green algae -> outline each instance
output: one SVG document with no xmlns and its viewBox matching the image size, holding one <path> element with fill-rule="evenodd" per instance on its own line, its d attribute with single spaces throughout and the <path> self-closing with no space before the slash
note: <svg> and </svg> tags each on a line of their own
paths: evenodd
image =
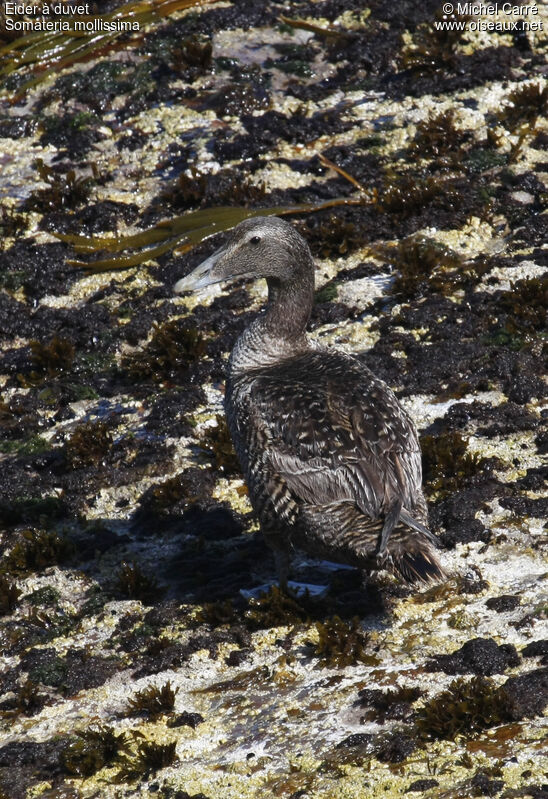
<svg viewBox="0 0 548 799">
<path fill-rule="evenodd" d="M 51 449 L 51 443 L 42 436 L 36 435 L 25 439 L 7 440 L 0 441 L 0 452 L 7 454 L 32 455 L 36 455 L 44 453 Z"/>
</svg>

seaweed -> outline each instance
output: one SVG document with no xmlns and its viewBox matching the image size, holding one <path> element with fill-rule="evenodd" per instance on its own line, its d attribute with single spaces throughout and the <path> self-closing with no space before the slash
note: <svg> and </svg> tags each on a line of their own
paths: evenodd
<svg viewBox="0 0 548 799">
<path fill-rule="evenodd" d="M 47 184 L 47 188 L 34 190 L 23 203 L 23 211 L 37 211 L 41 213 L 59 210 L 66 207 L 72 210 L 87 201 L 98 176 L 96 165 L 92 166 L 94 176 L 77 176 L 73 168 L 63 173 L 55 170 L 44 163 L 42 159 L 37 159 L 35 165 L 39 179 Z"/>
<path fill-rule="evenodd" d="M 117 590 L 125 597 L 138 600 L 145 604 L 150 604 L 161 597 L 164 592 L 164 588 L 160 587 L 154 577 L 146 575 L 136 563 L 128 563 L 124 562 L 121 567 L 118 573 L 116 583 Z"/>
<path fill-rule="evenodd" d="M 204 604 L 203 608 L 199 609 L 196 617 L 199 622 L 208 624 L 213 627 L 235 624 L 238 620 L 239 616 L 233 604 L 233 602 L 229 599 Z"/>
<path fill-rule="evenodd" d="M 269 591 L 258 598 L 250 598 L 249 606 L 244 615 L 246 621 L 252 629 L 262 629 L 281 626 L 298 625 L 308 620 L 309 616 L 308 610 L 298 602 L 276 586 L 272 586 Z"/>
<path fill-rule="evenodd" d="M 115 778 L 115 782 L 132 782 L 147 777 L 177 761 L 176 750 L 177 743 L 175 740 L 164 744 L 157 743 L 146 739 L 142 733 L 134 732 L 133 736 L 136 749 L 123 755 L 120 759 L 120 766 Z"/>
<path fill-rule="evenodd" d="M 14 497 L 4 502 L 0 501 L 0 521 L 8 524 L 15 525 L 19 524 L 45 526 L 52 522 L 61 518 L 67 510 L 62 497 L 56 495 L 52 496 L 33 496 L 23 495 Z M 17 441 L 4 443 L 14 445 L 14 451 L 21 455 L 38 455 L 50 450 L 50 446 L 43 439 L 37 440 L 39 436 L 22 443 Z M 0 445 L 0 451 L 9 452 L 11 448 Z"/>
<path fill-rule="evenodd" d="M 124 270 L 145 263 L 173 250 L 177 255 L 185 252 L 214 234 L 228 230 L 246 218 L 271 214 L 280 215 L 295 213 L 307 213 L 341 205 L 361 204 L 362 199 L 344 198 L 336 198 L 322 202 L 254 209 L 225 206 L 196 210 L 170 220 L 164 220 L 148 230 L 134 235 L 122 237 L 98 237 L 92 238 L 57 232 L 52 233 L 59 239 L 73 246 L 76 253 L 89 255 L 103 251 L 110 253 L 118 253 L 130 249 L 136 249 L 135 253 L 131 255 L 108 257 L 89 262 L 72 260 L 67 263 L 75 267 L 97 272 Z"/>
<path fill-rule="evenodd" d="M 180 502 L 187 506 L 208 500 L 211 495 L 212 482 L 208 471 L 203 469 L 194 469 L 190 468 L 166 480 L 151 487 L 147 493 L 148 497 L 141 499 L 141 504 L 149 512 L 158 515 L 169 514 L 172 508 Z"/>
<path fill-rule="evenodd" d="M 65 453 L 68 464 L 73 468 L 80 468 L 90 466 L 98 467 L 105 464 L 105 459 L 113 444 L 113 438 L 109 423 L 101 420 L 80 423 L 73 431 L 65 446 Z"/>
<path fill-rule="evenodd" d="M 496 303 L 497 309 L 508 315 L 503 329 L 511 335 L 521 334 L 527 337 L 535 335 L 537 331 L 544 331 L 546 322 L 546 303 L 548 292 L 548 281 L 545 276 L 520 280 L 512 283 L 509 291 L 501 291 L 497 296 Z"/>
<path fill-rule="evenodd" d="M 239 475 L 241 472 L 239 462 L 236 455 L 226 420 L 224 416 L 216 414 L 215 420 L 217 425 L 206 428 L 200 438 L 201 443 L 207 451 L 213 462 L 213 467 L 217 470 L 227 475 Z"/>
<path fill-rule="evenodd" d="M 0 209 L 0 245 L 3 245 L 4 239 L 13 237 L 25 230 L 27 222 L 24 216 L 15 212 L 13 208 L 2 206 Z M 2 276 L 2 286 L 9 290 L 16 290 L 18 287 L 17 283 L 19 276 L 15 273 L 11 273 Z"/>
<path fill-rule="evenodd" d="M 0 575 L 0 616 L 6 615 L 12 612 L 17 607 L 18 600 L 22 593 L 15 583 L 3 575 Z"/>
<path fill-rule="evenodd" d="M 48 701 L 47 695 L 39 691 L 39 686 L 28 677 L 15 691 L 13 697 L 7 703 L 3 703 L 1 714 L 8 718 L 14 718 L 22 714 L 26 716 L 32 716 L 40 712 Z"/>
<path fill-rule="evenodd" d="M 331 302 L 337 298 L 337 283 L 334 281 L 330 281 L 316 291 L 314 297 L 314 302 L 317 303 Z"/>
<path fill-rule="evenodd" d="M 446 203 L 451 207 L 459 198 L 452 185 L 451 181 L 445 180 L 433 176 L 421 177 L 414 173 L 406 173 L 402 175 L 387 175 L 384 181 L 383 190 L 378 194 L 377 210 L 405 217 L 422 212 L 424 206 L 429 204 L 438 197 L 443 196 Z"/>
<path fill-rule="evenodd" d="M 357 222 L 345 219 L 342 214 L 334 212 L 320 217 L 311 224 L 301 223 L 297 226 L 301 233 L 307 240 L 313 254 L 322 258 L 338 257 L 352 252 L 364 246 L 369 239 L 368 231 Z"/>
<path fill-rule="evenodd" d="M 467 156 L 463 163 L 470 175 L 479 174 L 500 167 L 505 166 L 509 160 L 509 154 L 498 152 L 494 148 L 482 146 L 471 149 L 467 154 Z"/>
<path fill-rule="evenodd" d="M 214 174 L 201 172 L 192 165 L 186 172 L 182 172 L 174 182 L 162 191 L 153 205 L 163 208 L 167 201 L 172 207 L 186 209 L 196 206 L 208 207 L 211 211 L 211 206 L 221 206 L 231 203 L 236 206 L 256 203 L 264 198 L 266 191 L 264 183 L 254 184 L 245 173 L 232 169 L 221 170 Z M 249 106 L 249 87 L 237 85 L 232 90 L 228 99 L 226 90 L 219 90 L 219 101 L 222 105 L 223 115 L 252 110 Z M 216 104 L 216 95 L 209 97 L 206 105 L 213 108 Z M 245 109 L 233 106 L 245 103 Z M 235 96 L 236 89 L 240 95 Z"/>
<path fill-rule="evenodd" d="M 66 562 L 74 554 L 74 547 L 73 543 L 56 532 L 49 532 L 38 529 L 28 529 L 19 533 L 17 540 L 7 554 L 3 557 L 3 561 L 0 567 L 0 573 L 25 575 L 31 572 L 39 572 L 50 566 Z"/>
<path fill-rule="evenodd" d="M 184 320 L 170 320 L 160 324 L 154 323 L 150 340 L 142 350 L 138 350 L 127 355 L 122 359 L 121 367 L 134 381 L 149 380 L 161 382 L 179 375 L 193 363 L 200 360 L 206 351 L 206 340 L 202 332 L 193 327 L 187 325 Z"/>
<path fill-rule="evenodd" d="M 59 336 L 54 336 L 47 345 L 33 339 L 30 343 L 31 353 L 31 360 L 33 371 L 30 375 L 31 379 L 37 379 L 43 376 L 54 377 L 70 370 L 74 361 L 75 355 L 75 348 L 72 342 Z"/>
<path fill-rule="evenodd" d="M 430 435 L 421 436 L 422 461 L 423 465 L 423 480 L 428 491 L 435 494 L 440 499 L 462 488 L 465 483 L 483 468 L 484 460 L 475 453 L 469 453 L 467 441 L 459 432 L 447 432 L 438 436 Z"/>
<path fill-rule="evenodd" d="M 24 597 L 25 601 L 32 605 L 45 607 L 52 606 L 57 606 L 60 598 L 60 593 L 54 586 L 46 585 L 34 591 Z"/>
<path fill-rule="evenodd" d="M 324 622 L 316 622 L 315 626 L 318 634 L 318 643 L 313 645 L 313 655 L 318 658 L 319 666 L 331 668 L 335 667 L 340 668 L 361 663 L 370 663 L 370 656 L 367 651 L 370 636 L 362 629 L 359 617 L 354 617 L 349 623 L 344 621 L 338 616 L 334 616 Z"/>
<path fill-rule="evenodd" d="M 548 85 L 541 87 L 541 83 L 528 83 L 513 90 L 508 96 L 509 104 L 503 106 L 497 113 L 497 118 L 509 131 L 514 132 L 519 125 L 526 125 L 527 131 L 532 133 L 538 118 L 542 119 L 548 117 Z"/>
<path fill-rule="evenodd" d="M 468 681 L 462 678 L 453 681 L 447 689 L 431 699 L 417 710 L 416 725 L 419 734 L 426 739 L 453 739 L 460 735 L 469 735 L 496 725 L 505 720 L 505 714 L 499 691 L 495 683 L 489 678 L 478 676 Z"/>
<path fill-rule="evenodd" d="M 0 441 L 0 452 L 7 454 L 16 453 L 19 455 L 38 455 L 46 452 L 51 449 L 51 444 L 41 436 L 35 435 L 26 439 L 6 440 Z M 6 515 L 6 506 L 3 502 L 0 506 L 0 512 L 4 518 Z M 21 503 L 27 505 L 28 501 L 26 496 Z M 43 505 L 44 501 L 42 498 L 41 502 Z M 14 503 L 10 503 L 12 507 Z"/>
<path fill-rule="evenodd" d="M 387 259 L 398 272 L 392 284 L 392 292 L 407 298 L 419 297 L 428 289 L 447 295 L 452 294 L 469 279 L 473 269 L 465 270 L 463 266 L 463 258 L 448 247 L 422 235 L 406 237 L 395 245 L 382 245 L 372 248 L 375 253 Z"/>
<path fill-rule="evenodd" d="M 126 732 L 116 733 L 113 728 L 106 725 L 76 731 L 76 736 L 62 753 L 60 760 L 61 765 L 66 773 L 79 777 L 90 777 L 105 766 L 111 766 L 119 757 L 122 752 L 126 752 L 128 748 L 128 736 Z"/>
<path fill-rule="evenodd" d="M 152 685 L 137 692 L 128 702 L 128 714 L 140 716 L 144 715 L 148 717 L 152 720 L 156 720 L 162 715 L 170 713 L 174 708 L 176 695 L 178 691 L 178 688 L 173 689 L 169 681 L 161 687 Z"/>
<path fill-rule="evenodd" d="M 421 689 L 414 687 L 402 687 L 385 691 L 377 689 L 363 689 L 358 692 L 359 699 L 356 703 L 359 707 L 368 708 L 367 712 L 360 718 L 361 724 L 372 720 L 382 724 L 387 720 L 394 720 L 405 721 L 412 717 L 413 711 L 412 704 L 418 700 L 424 693 Z"/>
<path fill-rule="evenodd" d="M 422 158 L 431 157 L 438 159 L 436 166 L 457 166 L 461 157 L 460 148 L 468 137 L 467 133 L 456 128 L 456 114 L 454 109 L 450 109 L 418 122 L 415 137 L 408 148 L 409 156 Z"/>
<path fill-rule="evenodd" d="M 213 50 L 212 43 L 210 39 L 204 41 L 193 35 L 181 41 L 173 48 L 170 61 L 172 68 L 176 71 L 181 71 L 188 67 L 195 67 L 202 71 L 209 69 L 212 64 L 212 54 Z"/>
</svg>

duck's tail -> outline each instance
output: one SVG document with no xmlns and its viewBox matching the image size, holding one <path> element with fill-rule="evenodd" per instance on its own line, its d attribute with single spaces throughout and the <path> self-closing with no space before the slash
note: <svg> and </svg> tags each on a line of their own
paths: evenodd
<svg viewBox="0 0 548 799">
<path fill-rule="evenodd" d="M 405 581 L 411 583 L 445 580 L 446 574 L 436 553 L 436 539 L 424 524 L 413 517 L 406 510 L 401 510 L 397 521 L 386 536 L 385 518 L 373 520 L 363 514 L 353 502 L 338 502 L 320 506 L 304 506 L 302 510 L 305 522 L 293 540 L 293 544 L 317 555 L 334 561 L 356 566 L 365 570 L 385 568 L 397 574 Z"/>
</svg>

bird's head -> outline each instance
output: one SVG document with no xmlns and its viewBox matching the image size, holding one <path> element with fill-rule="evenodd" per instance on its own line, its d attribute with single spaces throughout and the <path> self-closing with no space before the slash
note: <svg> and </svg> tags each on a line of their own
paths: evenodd
<svg viewBox="0 0 548 799">
<path fill-rule="evenodd" d="M 177 282 L 174 287 L 175 293 L 198 290 L 215 283 L 241 278 L 264 278 L 281 283 L 286 283 L 296 278 L 302 269 L 312 269 L 312 261 L 308 245 L 292 225 L 274 215 L 247 219 L 235 226 L 230 232 L 224 245 L 196 267 L 191 273 Z"/>
</svg>

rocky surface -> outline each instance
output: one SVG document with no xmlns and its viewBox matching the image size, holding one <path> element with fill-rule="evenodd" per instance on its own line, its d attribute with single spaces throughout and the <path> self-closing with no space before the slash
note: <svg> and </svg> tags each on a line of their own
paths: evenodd
<svg viewBox="0 0 548 799">
<path fill-rule="evenodd" d="M 474 31 L 467 18 L 467 32 L 440 32 L 438 3 L 292 2 L 224 2 L 190 9 L 149 25 L 124 47 L 56 72 L 12 103 L 22 72 L 9 76 L 0 95 L 0 329 L 1 333 L 0 404 L 2 487 L 0 493 L 0 797 L 120 797 L 389 797 L 401 795 L 547 797 L 543 711 L 548 700 L 546 599 L 544 346 L 547 248 L 547 158 L 546 11 L 537 6 L 544 30 Z M 241 594 L 274 578 L 274 564 L 257 530 L 221 415 L 226 353 L 264 298 L 264 288 L 250 283 L 208 290 L 199 298 L 173 298 L 171 285 L 218 245 L 218 237 L 131 269 L 93 273 L 70 265 L 75 253 L 55 233 L 117 238 L 193 210 L 232 206 L 259 209 L 343 199 L 353 203 L 290 216 L 318 257 L 318 294 L 311 327 L 318 341 L 356 353 L 399 394 L 420 428 L 431 520 L 450 576 L 445 584 L 412 590 L 384 574 L 369 577 L 296 556 L 294 577 L 330 587 L 324 598 L 293 601 L 273 592 L 257 600 Z"/>
</svg>

